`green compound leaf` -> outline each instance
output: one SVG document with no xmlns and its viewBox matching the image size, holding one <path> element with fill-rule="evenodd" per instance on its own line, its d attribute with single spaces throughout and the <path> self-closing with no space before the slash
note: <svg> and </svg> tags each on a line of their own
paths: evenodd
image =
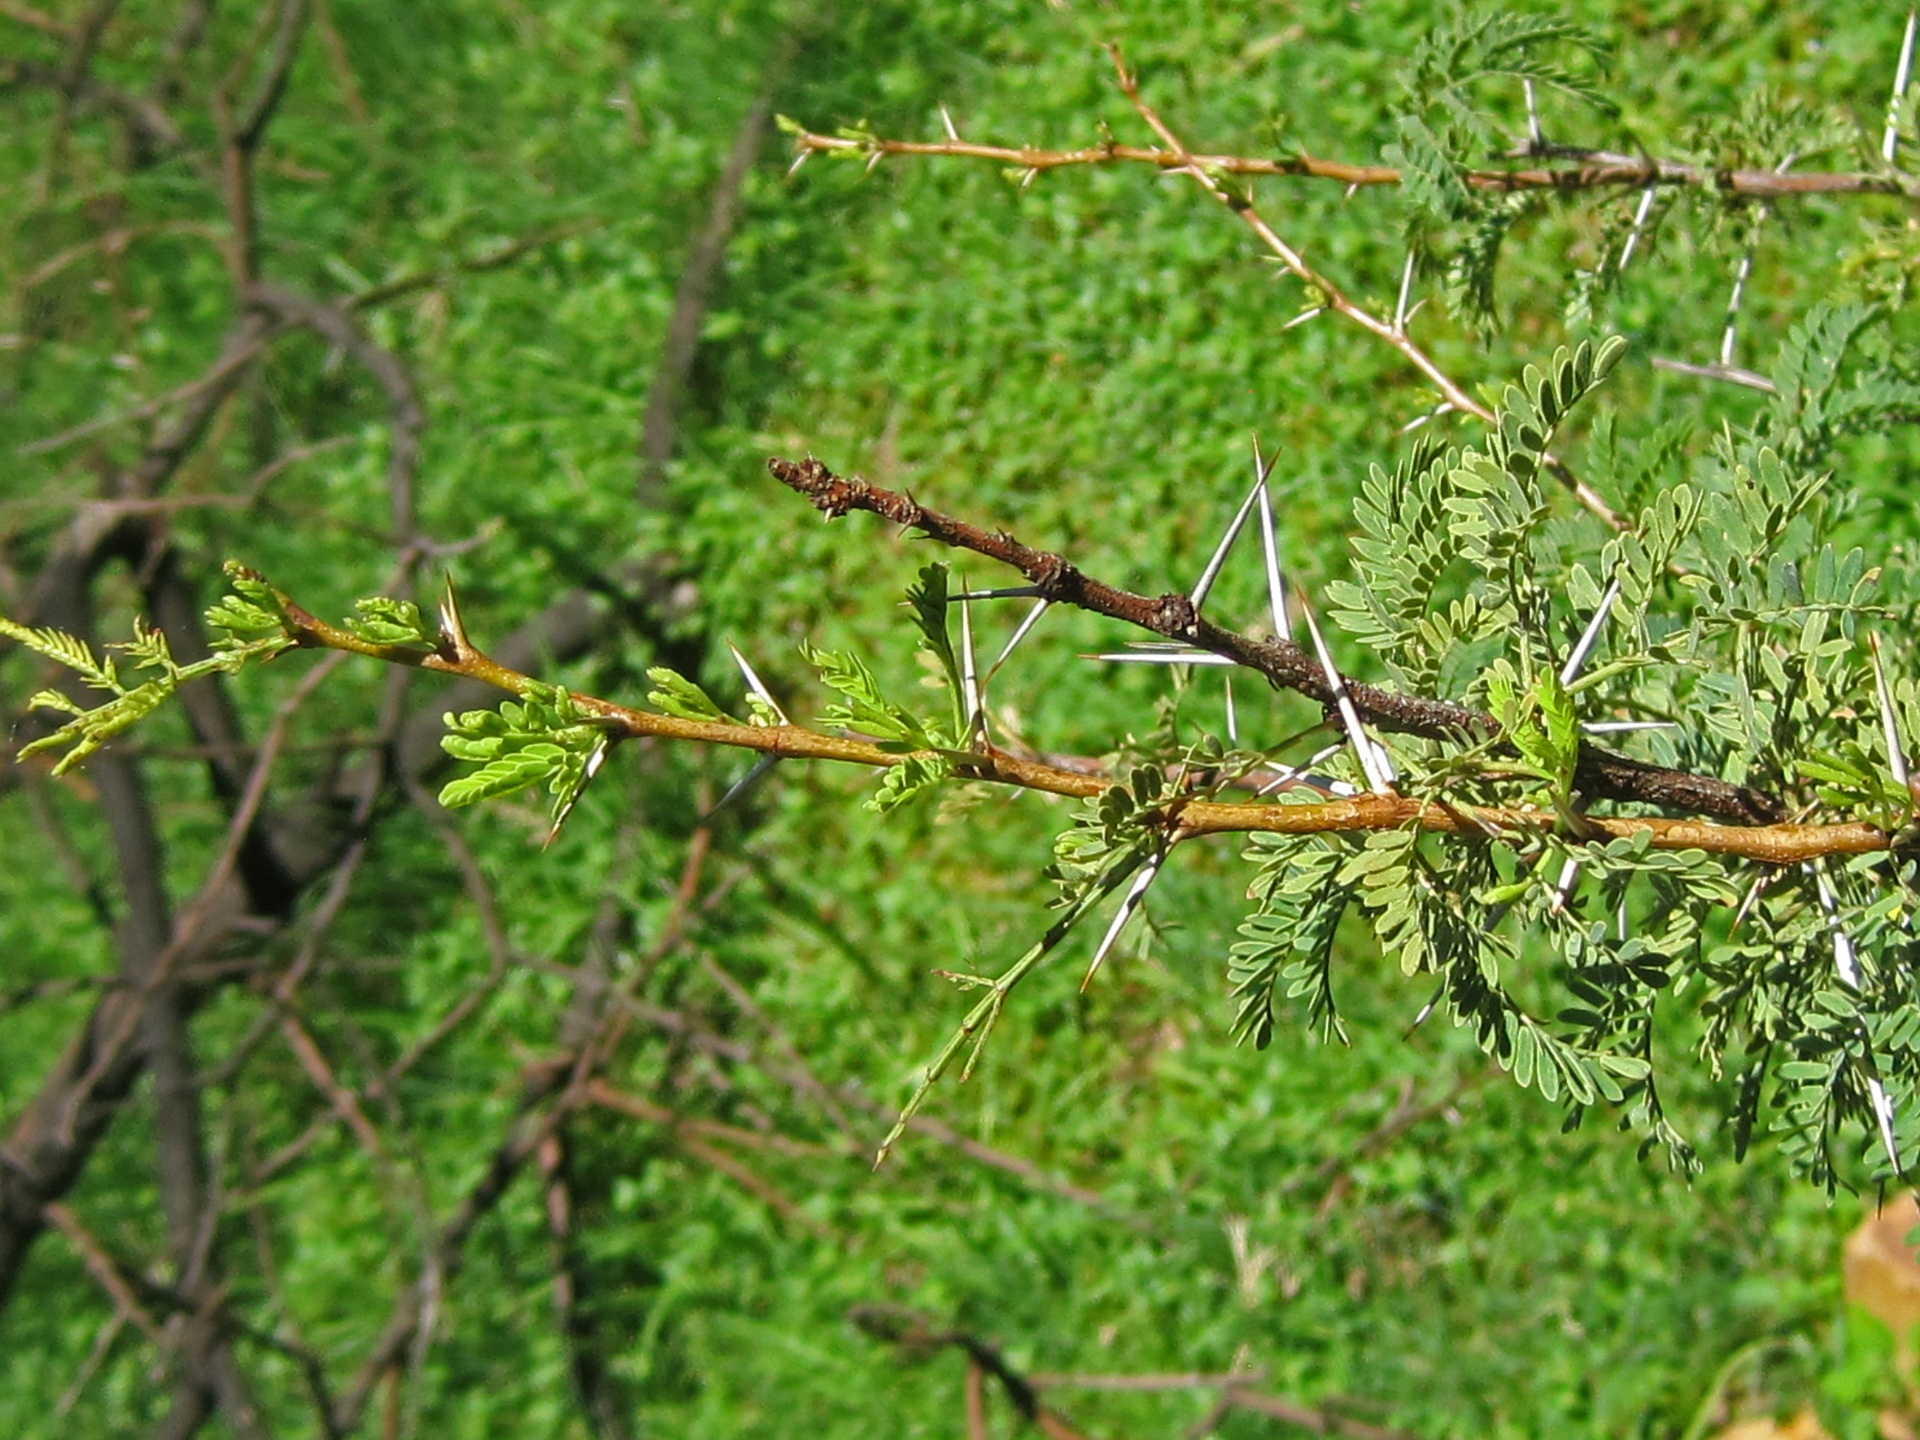
<svg viewBox="0 0 1920 1440">
<path fill-rule="evenodd" d="M 496 709 L 447 714 L 442 747 L 451 757 L 476 765 L 475 769 L 448 782 L 440 791 L 440 803 L 451 810 L 542 784 L 552 796 L 551 819 L 554 834 L 606 757 L 610 742 L 608 731 L 594 723 L 563 688 L 537 685 L 518 701 L 507 701 Z"/>
<path fill-rule="evenodd" d="M 738 722 L 724 712 L 697 684 L 666 667 L 651 667 L 645 673 L 655 688 L 647 695 L 647 702 L 662 713 L 681 719 L 707 723 L 733 724 Z"/>
<path fill-rule="evenodd" d="M 79 638 L 58 630 L 27 627 L 0 616 L 0 635 L 12 640 L 29 650 L 74 671 L 93 687 L 115 693 L 124 693 L 111 660 L 102 660 Z"/>
<path fill-rule="evenodd" d="M 368 597 L 355 602 L 356 616 L 348 621 L 345 628 L 360 638 L 376 644 L 414 646 L 432 650 L 438 647 L 440 638 L 436 627 L 427 621 L 413 602 L 382 597 Z"/>
</svg>

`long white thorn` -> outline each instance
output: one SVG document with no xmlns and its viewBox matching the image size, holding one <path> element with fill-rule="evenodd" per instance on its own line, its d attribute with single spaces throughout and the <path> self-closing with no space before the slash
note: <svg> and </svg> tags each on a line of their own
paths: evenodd
<svg viewBox="0 0 1920 1440">
<path fill-rule="evenodd" d="M 1565 907 L 1578 880 L 1581 870 L 1580 860 L 1569 856 L 1564 862 L 1548 907 L 1549 914 L 1558 915 Z"/>
<path fill-rule="evenodd" d="M 1455 409 L 1454 403 L 1448 401 L 1440 404 L 1431 411 L 1424 413 L 1400 428 L 1397 433 L 1404 435 L 1420 428 L 1430 423 Z"/>
<path fill-rule="evenodd" d="M 1415 258 L 1410 248 L 1404 264 L 1392 327 L 1393 333 L 1403 336 L 1408 319 L 1408 308 L 1414 272 Z"/>
<path fill-rule="evenodd" d="M 1832 942 L 1836 972 L 1848 988 L 1858 992 L 1860 988 L 1856 953 L 1852 940 L 1840 922 L 1836 897 L 1826 878 L 1824 870 L 1815 866 L 1814 872 L 1818 897 L 1827 916 Z M 1896 1137 L 1896 1120 L 1891 1101 L 1880 1078 L 1871 1071 L 1871 1056 L 1869 1050 L 1867 1088 L 1882 1145 L 1896 1177 L 1903 1172 Z"/>
<path fill-rule="evenodd" d="M 953 593 L 948 596 L 948 604 L 954 604 L 970 601 L 1010 598 L 1034 598 L 1042 596 L 1044 590 L 1036 585 L 1003 587 Z"/>
<path fill-rule="evenodd" d="M 1231 675 L 1230 673 L 1223 677 L 1225 688 L 1225 725 L 1229 743 L 1237 748 L 1239 742 L 1239 738 Z"/>
<path fill-rule="evenodd" d="M 956 142 L 960 142 L 960 137 L 948 110 L 943 103 L 939 108 L 941 117 L 945 131 L 949 140 Z"/>
<path fill-rule="evenodd" d="M 1302 312 L 1284 324 L 1281 328 L 1283 332 L 1309 322 L 1324 312 L 1325 307 L 1313 307 Z"/>
<path fill-rule="evenodd" d="M 1222 567 L 1233 544 L 1251 513 L 1264 486 L 1265 474 L 1257 474 L 1256 480 L 1223 536 L 1190 596 L 1191 602 L 1196 612 L 1200 610 Z"/>
<path fill-rule="evenodd" d="M 1536 97 L 1532 80 L 1523 78 L 1523 88 L 1527 117 L 1530 148 L 1536 151 L 1543 145 L 1543 135 L 1538 112 Z"/>
<path fill-rule="evenodd" d="M 702 825 L 709 822 L 729 805 L 749 790 L 777 764 L 782 757 L 771 754 L 762 756 L 701 818 Z"/>
<path fill-rule="evenodd" d="M 1285 579 L 1278 557 L 1275 527 L 1269 488 L 1264 473 L 1258 491 L 1258 506 L 1271 619 L 1275 638 L 1284 641 L 1291 639 L 1286 599 Z"/>
<path fill-rule="evenodd" d="M 1751 247 L 1743 253 L 1737 268 L 1727 310 L 1718 364 L 1724 369 L 1733 368 L 1738 320 L 1746 284 L 1751 274 L 1753 259 L 1753 252 Z M 1765 207 L 1761 207 L 1760 215 L 1764 218 Z"/>
<path fill-rule="evenodd" d="M 1883 136 L 1882 155 L 1886 163 L 1893 164 L 1897 153 L 1899 104 L 1911 77 L 1917 25 L 1920 21 L 1920 10 L 1910 10 L 1906 25 L 1890 99 L 1886 125 Z"/>
<path fill-rule="evenodd" d="M 1815 868 L 1817 894 L 1828 919 L 1836 970 L 1842 982 L 1855 991 L 1860 988 L 1856 954 L 1852 940 L 1841 925 L 1838 914 L 1837 899 L 1827 880 L 1824 870 Z"/>
<path fill-rule="evenodd" d="M 1323 748 L 1297 766 L 1283 768 L 1257 790 L 1255 795 L 1266 795 L 1292 783 L 1313 778 L 1309 773 L 1314 766 L 1321 764 L 1339 752 L 1344 745 L 1344 740 Z M 1330 786 L 1343 786 L 1344 782 L 1330 782 Z M 1346 791 L 1352 792 L 1352 786 L 1345 786 Z"/>
<path fill-rule="evenodd" d="M 985 721 L 982 692 L 976 672 L 969 602 L 962 601 L 960 605 L 960 656 L 962 675 L 963 699 L 966 717 L 966 732 L 963 742 L 970 746 L 978 734 L 984 740 Z"/>
<path fill-rule="evenodd" d="M 791 725 L 790 721 L 771 693 L 737 647 L 729 640 L 728 648 L 752 693 L 764 702 L 774 713 L 783 725 Z"/>
<path fill-rule="evenodd" d="M 566 821 L 605 762 L 611 751 L 614 741 L 610 734 L 600 740 L 584 764 L 581 784 L 555 816 L 542 845 L 543 850 L 551 846 Z"/>
<path fill-rule="evenodd" d="M 1892 694 L 1885 672 L 1878 636 L 1870 633 L 1868 639 L 1881 715 L 1884 739 L 1892 775 L 1898 785 L 1904 788 L 1909 785 L 1909 771 L 1899 734 Z"/>
<path fill-rule="evenodd" d="M 1610 611 L 1620 592 L 1620 585 L 1616 578 L 1606 589 L 1590 621 L 1564 665 L 1559 676 L 1562 685 L 1571 685 L 1579 675 L 1604 629 Z"/>
<path fill-rule="evenodd" d="M 1302 592 L 1301 597 L 1302 612 L 1329 688 L 1333 692 L 1340 715 L 1370 788 L 1377 794 L 1389 793 L 1395 777 L 1390 762 L 1385 753 L 1364 729 L 1346 683 L 1335 666 L 1310 604 Z"/>
<path fill-rule="evenodd" d="M 1085 992 L 1156 876 L 1163 860 L 1165 851 L 1153 856 L 1135 878 L 1122 900 L 1108 928 L 1093 957 L 1079 989 Z"/>
<path fill-rule="evenodd" d="M 1656 195 L 1656 186 L 1648 185 L 1641 195 L 1629 234 L 1624 244 L 1616 270 L 1616 275 L 1624 272 L 1640 239 Z"/>
<path fill-rule="evenodd" d="M 1620 720 L 1610 721 L 1581 722 L 1580 728 L 1583 732 L 1591 734 L 1624 733 L 1678 728 L 1677 722 Z"/>
<path fill-rule="evenodd" d="M 1130 663 L 1232 667 L 1239 663 L 1228 657 L 1203 650 L 1171 647 L 1166 649 L 1143 649 L 1082 655 L 1083 659 L 1113 663 Z"/>
<path fill-rule="evenodd" d="M 1017 628 L 987 673 L 987 680 L 991 679 L 1012 654 L 1014 650 L 1031 631 L 1052 602 L 1043 598 L 1038 600 Z"/>
<path fill-rule="evenodd" d="M 1756 875 L 1735 914 L 1729 928 L 1729 934 L 1735 934 L 1762 894 L 1770 877 L 1769 872 L 1763 871 Z"/>
<path fill-rule="evenodd" d="M 1410 1037 L 1430 1016 L 1438 1005 L 1445 992 L 1445 981 L 1443 980 L 1403 1033 L 1402 1037 L 1403 1041 Z"/>
</svg>

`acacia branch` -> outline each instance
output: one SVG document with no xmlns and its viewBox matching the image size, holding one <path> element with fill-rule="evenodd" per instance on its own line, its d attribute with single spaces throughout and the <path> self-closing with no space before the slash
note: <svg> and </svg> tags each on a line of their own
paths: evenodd
<svg viewBox="0 0 1920 1440">
<path fill-rule="evenodd" d="M 1240 218 L 1291 274 L 1321 293 L 1324 305 L 1387 344 L 1437 388 L 1450 406 L 1491 426 L 1495 420 L 1494 411 L 1441 369 L 1436 361 L 1408 335 L 1405 314 L 1383 319 L 1357 303 L 1326 275 L 1315 268 L 1254 209 L 1251 194 L 1232 191 L 1202 165 L 1140 94 L 1135 75 L 1127 69 L 1117 44 L 1106 46 L 1116 73 L 1118 85 L 1143 120 L 1179 160 L 1177 170 L 1190 176 L 1211 196 Z M 1612 531 L 1621 532 L 1628 527 L 1601 496 L 1576 476 L 1556 456 L 1543 455 L 1542 462 L 1571 491 L 1579 502 Z"/>
<path fill-rule="evenodd" d="M 1396 187 L 1403 183 L 1403 172 L 1396 167 L 1360 164 L 1310 156 L 1258 157 L 1211 153 L 1181 154 L 1177 149 L 1119 144 L 1110 140 L 1072 150 L 991 145 L 954 138 L 928 142 L 855 135 L 828 136 L 801 129 L 792 133 L 798 154 L 850 154 L 864 156 L 950 157 L 983 160 L 1020 170 L 1043 173 L 1065 168 L 1136 163 L 1172 173 L 1193 165 L 1210 172 L 1248 178 L 1291 178 L 1327 181 L 1355 188 Z M 1517 169 L 1467 169 L 1458 176 L 1469 188 L 1500 193 L 1547 191 L 1558 193 L 1642 189 L 1650 186 L 1718 191 L 1756 200 L 1822 194 L 1865 194 L 1920 197 L 1920 183 L 1895 173 L 1817 172 L 1782 174 L 1775 170 L 1720 169 L 1601 151 L 1555 149 L 1551 157 L 1573 163 Z"/>
<path fill-rule="evenodd" d="M 857 509 L 916 530 L 941 543 L 995 559 L 1023 573 L 1042 597 L 1115 619 L 1228 658 L 1265 676 L 1277 688 L 1292 690 L 1331 709 L 1337 699 L 1316 656 L 1287 639 L 1257 640 L 1217 625 L 1197 612 L 1187 596 L 1175 592 L 1150 598 L 1091 579 L 1061 555 L 1028 547 L 1004 532 L 990 532 L 922 506 L 910 498 L 854 478 L 838 478 L 816 459 L 794 462 L 773 458 L 767 463 L 775 478 L 802 494 L 831 519 Z M 1744 824 L 1777 820 L 1782 812 L 1778 800 L 1750 788 L 1641 762 L 1583 742 L 1575 779 L 1588 798 L 1647 803 Z M 1362 720 L 1386 730 L 1437 740 L 1489 741 L 1501 735 L 1494 717 L 1454 702 L 1406 695 L 1350 680 L 1346 687 Z"/>
<path fill-rule="evenodd" d="M 1476 837 L 1556 833 L 1563 823 L 1554 811 L 1529 807 L 1469 805 L 1390 793 L 1304 804 L 1231 803 L 1182 797 L 1166 802 L 1153 818 L 1175 840 L 1229 833 L 1327 834 L 1417 827 L 1428 832 Z M 1645 837 L 1654 849 L 1700 849 L 1776 865 L 1825 856 L 1881 852 L 1893 847 L 1889 834 L 1872 824 L 1725 824 L 1699 819 L 1581 816 L 1582 833 L 1589 838 Z M 796 726 L 689 720 L 633 708 L 573 691 L 571 701 L 617 739 L 658 738 L 735 747 L 788 758 L 825 760 L 882 768 L 915 758 L 864 740 Z M 1183 595 L 1148 599 L 1091 582 L 1061 559 L 967 527 L 982 553 L 1000 556 L 1008 546 L 1036 559 L 1037 581 L 1058 599 L 1121 618 L 1167 612 L 1185 616 L 1179 637 L 1201 643 L 1209 636 L 1257 670 L 1284 661 L 1286 674 L 1295 668 L 1282 647 L 1236 635 L 1195 617 Z M 523 697 L 545 688 L 533 677 L 497 662 L 463 639 L 448 638 L 438 650 L 373 642 L 320 620 L 282 595 L 291 640 L 300 648 L 337 650 L 474 681 Z M 1110 779 L 1021 758 L 986 744 L 954 761 L 960 777 L 1071 797 L 1094 799 L 1110 788 Z M 1596 752 L 1589 773 L 1645 777 L 1653 793 L 1726 797 L 1738 787 Z M 1353 696 L 1386 714 L 1392 705 L 1414 707 L 1408 714 L 1463 715 L 1489 726 L 1492 720 L 1463 707 L 1352 685 Z M 910 524 L 934 534 L 928 515 L 910 500 L 855 482 L 834 480 L 817 462 L 808 462 L 839 497 L 885 498 Z M 1302 681 L 1301 692 L 1325 697 L 1324 680 Z M 891 514 L 872 503 L 841 506 Z M 1458 735 L 1463 727 L 1441 726 L 1432 733 Z"/>
</svg>

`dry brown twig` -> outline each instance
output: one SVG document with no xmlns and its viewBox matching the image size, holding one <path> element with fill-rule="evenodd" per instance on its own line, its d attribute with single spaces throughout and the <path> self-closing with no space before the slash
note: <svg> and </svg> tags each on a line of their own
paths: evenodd
<svg viewBox="0 0 1920 1440">
<path fill-rule="evenodd" d="M 1282 266 L 1318 294 L 1320 305 L 1352 322 L 1397 352 L 1436 389 L 1450 408 L 1491 424 L 1492 409 L 1449 375 L 1408 333 L 1405 314 L 1384 319 L 1356 301 L 1260 215 L 1250 194 L 1221 183 L 1226 177 L 1243 181 L 1272 177 L 1326 180 L 1353 187 L 1398 186 L 1403 176 L 1398 169 L 1297 156 L 1266 158 L 1199 152 L 1187 146 L 1143 96 L 1117 45 L 1106 46 L 1122 93 L 1161 143 L 1154 147 L 1120 145 L 1111 140 L 1070 151 L 988 145 L 963 140 L 951 126 L 945 141 L 915 142 L 860 135 L 826 136 L 802 129 L 793 132 L 800 162 L 812 154 L 860 154 L 876 161 L 885 156 L 974 158 L 1018 168 L 1028 177 L 1063 168 L 1133 163 L 1152 166 L 1164 174 L 1185 174 L 1238 217 Z M 1856 173 L 1783 174 L 1776 170 L 1723 170 L 1597 151 L 1555 150 L 1573 163 L 1563 167 L 1469 170 L 1459 177 L 1472 189 L 1503 192 L 1710 187 L 1748 199 L 1823 194 L 1877 194 L 1913 197 L 1920 189 L 1897 175 Z M 1616 532 L 1627 527 L 1608 502 L 1557 458 L 1546 456 L 1546 466 L 1596 518 Z"/>
<path fill-rule="evenodd" d="M 799 128 L 791 133 L 800 154 L 846 154 L 983 160 L 1017 170 L 1043 173 L 1068 168 L 1140 163 L 1163 171 L 1178 171 L 1191 162 L 1211 172 L 1249 178 L 1290 178 L 1326 181 L 1359 188 L 1396 187 L 1403 182 L 1400 169 L 1307 156 L 1264 157 L 1198 152 L 1184 160 L 1170 148 L 1121 145 L 1110 140 L 1072 150 L 993 145 L 953 138 L 937 141 L 910 141 L 863 135 L 825 135 Z M 1493 192 L 1546 191 L 1561 193 L 1611 189 L 1638 190 L 1650 185 L 1679 188 L 1715 188 L 1750 199 L 1827 194 L 1863 194 L 1914 197 L 1917 187 L 1898 176 L 1857 172 L 1808 172 L 1783 175 L 1773 170 L 1714 170 L 1674 161 L 1632 157 L 1604 151 L 1560 150 L 1554 156 L 1572 162 L 1564 166 L 1467 170 L 1459 177 L 1469 187 Z"/>
</svg>

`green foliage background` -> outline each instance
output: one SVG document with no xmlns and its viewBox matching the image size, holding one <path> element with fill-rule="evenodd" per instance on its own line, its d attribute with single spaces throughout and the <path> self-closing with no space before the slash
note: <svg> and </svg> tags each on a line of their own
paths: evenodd
<svg viewBox="0 0 1920 1440">
<path fill-rule="evenodd" d="M 682 266 L 732 137 L 784 35 L 797 37 L 776 106 L 819 129 L 862 120 L 882 135 L 937 136 L 943 103 L 968 138 L 1069 146 L 1139 131 L 1093 40 L 1118 38 L 1161 111 L 1195 144 L 1376 160 L 1395 137 L 1392 74 L 1436 16 L 1433 5 L 629 5 L 600 0 L 333 0 L 366 124 L 310 36 L 262 165 L 263 267 L 316 294 L 354 289 L 556 225 L 584 228 L 495 271 L 454 275 L 365 322 L 411 366 L 427 407 L 420 524 L 436 540 L 482 539 L 454 562 L 478 641 L 637 553 L 670 550 L 685 585 L 674 634 L 716 696 L 739 697 L 724 641 L 738 642 L 782 699 L 812 692 L 798 641 L 859 649 L 899 692 L 918 677 L 896 606 L 925 549 L 856 520 L 825 528 L 763 473 L 764 455 L 808 453 L 1071 555 L 1090 572 L 1148 592 L 1189 584 L 1242 491 L 1248 433 L 1281 452 L 1283 557 L 1314 591 L 1344 574 L 1357 482 L 1432 402 L 1392 353 L 1325 319 L 1282 332 L 1305 302 L 1191 186 L 1125 169 L 1068 171 L 1020 188 L 989 165 L 813 162 L 787 181 L 775 146 L 752 176 L 708 316 L 662 503 L 639 504 L 634 440 Z M 646 1124 L 603 1112 L 575 1128 L 577 1226 L 595 1278 L 589 1328 L 644 1434 L 957 1434 L 959 1357 L 910 1368 L 845 1322 L 852 1304 L 898 1302 L 989 1336 L 1030 1371 L 1264 1371 L 1264 1386 L 1428 1435 L 1681 1435 L 1703 1410 L 1721 1365 L 1763 1406 L 1820 1398 L 1836 1424 L 1862 1425 L 1879 1373 L 1848 1358 L 1835 1249 L 1859 1208 L 1793 1182 L 1763 1144 L 1738 1168 L 1700 1093 L 1667 1100 L 1707 1167 L 1689 1188 L 1600 1124 L 1563 1136 L 1557 1109 L 1494 1078 L 1468 1035 L 1407 1027 L 1422 1002 L 1390 958 L 1351 945 L 1336 970 L 1350 1050 L 1283 1025 L 1265 1052 L 1233 1046 L 1225 958 L 1249 871 L 1226 845 L 1183 850 L 1089 996 L 1076 995 L 1077 951 L 1029 986 L 973 1082 L 935 1091 L 937 1119 L 1102 1199 L 1069 1199 L 916 1135 L 877 1176 L 843 1153 L 748 1156 L 792 1206 L 784 1214 Z M 727 885 L 644 992 L 768 1053 L 798 1052 L 872 1145 L 958 1004 L 933 969 L 990 967 L 1026 947 L 1048 891 L 1038 872 L 1064 811 L 1035 795 L 868 814 L 860 776 L 786 765 L 723 824 L 707 872 Z M 263 1330 L 287 1322 L 341 1364 L 362 1352 L 417 1262 L 422 1202 L 442 1214 L 483 1165 L 528 1061 L 550 1052 L 597 902 L 616 895 L 643 951 L 665 918 L 697 807 L 743 772 L 737 756 L 657 749 L 624 754 L 544 856 L 535 803 L 471 811 L 459 824 L 498 897 L 520 964 L 394 1099 L 412 1145 L 385 1173 L 338 1132 L 258 1196 L 230 1196 L 232 1249 L 257 1213 L 278 1235 L 278 1288 L 243 1273 L 235 1300 Z M 24 291 L 21 278 L 91 232 L 102 204 L 138 222 L 218 220 L 178 166 L 115 178 L 106 126 L 80 123 L 51 190 L 42 181 L 53 100 L 26 87 L 0 95 L 0 262 L 12 284 L 0 370 L 0 517 L 8 582 L 30 574 L 93 481 L 85 445 L 24 457 L 16 447 L 190 380 L 214 356 L 226 283 L 214 249 L 183 232 L 138 239 L 121 269 L 138 322 L 120 334 L 90 263 Z M 380 395 L 309 336 L 282 343 L 265 369 L 266 404 L 282 440 L 349 439 L 274 480 L 254 507 L 181 509 L 172 529 L 206 575 L 237 554 L 326 615 L 384 585 L 387 435 Z M 1753 4 L 1582 6 L 1617 56 L 1609 89 L 1650 151 L 1671 153 L 1762 85 L 1879 126 L 1898 28 L 1888 16 Z M 488 970 L 480 923 L 432 826 L 409 809 L 387 820 L 302 1015 L 348 1082 L 364 1083 Z M 524 1179 L 474 1236 L 403 1417 L 422 1436 L 586 1436 L 551 1311 L 540 1193 Z M 163 1408 L 148 1352 L 125 1337 L 67 1416 L 52 1411 L 110 1312 L 70 1248 L 49 1235 L 0 1326 L 0 1430 L 17 1436 L 133 1434 Z M 1679 414 L 1703 437 L 1758 398 L 1652 369 L 1651 355 L 1712 356 L 1733 252 L 1673 231 L 1627 278 L 1606 319 L 1633 342 L 1609 398 L 1640 437 Z M 1417 323 L 1452 373 L 1503 380 L 1565 338 L 1572 274 L 1628 200 L 1548 206 L 1515 233 L 1497 295 L 1508 325 L 1484 344 L 1432 308 Z M 1087 617 L 1052 617 L 996 685 L 1040 747 L 1091 754 L 1151 725 L 1168 677 L 1073 658 L 1115 638 Z M 8 990 L 111 973 L 111 945 L 19 789 L 0 796 L 0 976 Z M 1812 303 L 1887 280 L 1865 261 L 1909 213 L 1892 201 L 1795 204 L 1763 233 L 1741 333 L 1756 369 Z M 672 1107 L 832 1145 L 846 1136 L 806 1092 L 645 1033 L 621 1053 L 613 1079 Z M 1402 205 L 1391 193 L 1269 182 L 1261 200 L 1317 262 L 1389 309 L 1405 245 Z M 217 1150 L 233 1168 L 295 1136 L 325 1104 L 273 1046 L 209 1099 Z M 72 1204 L 129 1254 L 159 1247 L 147 1129 L 136 1105 L 93 1162 Z M 1867 436 L 1839 452 L 1852 532 L 1883 552 L 1915 537 L 1913 444 Z M 155 753 L 148 762 L 179 892 L 197 877 L 225 824 L 196 763 Z M 91 1001 L 88 989 L 0 1013 L 0 1109 L 15 1111 Z M 1170 1434 L 1205 1412 L 1207 1396 L 1064 1394 L 1056 1398 L 1089 1433 Z M 634 628 L 550 679 L 638 701 L 660 647 Z M 385 675 L 349 665 L 294 727 L 300 743 L 372 725 Z M 136 85 L 168 30 L 170 7 L 129 0 L 96 69 Z M 233 493 L 260 461 L 239 418 L 190 463 L 177 494 Z M 224 1055 L 260 1008 L 239 986 L 197 1016 L 199 1053 Z M 1303 702 L 1240 696 L 1244 731 L 1268 744 L 1315 719 Z M 105 842 L 81 785 L 53 795 L 88 868 L 106 874 Z M 306 1424 L 292 1367 L 267 1351 L 254 1359 L 281 1427 Z M 303 671 L 294 660 L 235 690 L 256 731 Z M 1222 578 L 1222 613 L 1259 612 L 1253 566 Z M 1546 100 L 1549 131 L 1614 133 L 1569 102 Z M 1425 1117 L 1375 1150 L 1364 1141 L 1405 1096 Z M 1218 685 L 1183 693 L 1183 713 L 1217 725 Z M 31 31 L 7 29 L 0 54 L 41 55 Z M 1219 1433 L 1267 1434 L 1273 1422 L 1237 1415 Z M 290 760 L 287 793 L 323 761 Z"/>
</svg>

